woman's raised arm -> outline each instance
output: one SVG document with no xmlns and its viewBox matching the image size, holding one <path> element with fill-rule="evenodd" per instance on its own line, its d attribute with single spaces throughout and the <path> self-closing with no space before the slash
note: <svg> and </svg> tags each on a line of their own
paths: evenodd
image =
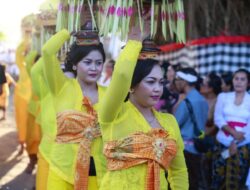
<svg viewBox="0 0 250 190">
<path fill-rule="evenodd" d="M 141 42 L 137 41 L 129 41 L 125 47 L 122 51 L 119 57 L 116 62 L 111 82 L 106 92 L 103 100 L 101 104 L 100 113 L 100 120 L 103 122 L 111 122 L 116 116 L 129 91 L 129 90 L 131 83 L 133 74 L 142 45 Z"/>
<path fill-rule="evenodd" d="M 63 29 L 51 37 L 45 44 L 42 49 L 42 55 L 44 64 L 44 68 L 46 80 L 50 90 L 53 94 L 58 94 L 62 88 L 67 79 L 60 67 L 60 63 L 58 59 L 57 58 L 57 54 L 60 49 L 65 42 L 66 41 L 70 38 L 70 34 L 67 30 Z"/>
</svg>

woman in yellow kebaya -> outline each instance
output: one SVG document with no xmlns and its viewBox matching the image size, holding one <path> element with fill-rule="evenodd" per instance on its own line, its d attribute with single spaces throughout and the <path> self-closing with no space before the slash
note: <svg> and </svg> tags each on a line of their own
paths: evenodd
<svg viewBox="0 0 250 190">
<path fill-rule="evenodd" d="M 63 44 L 70 36 L 66 30 L 62 30 L 55 35 L 44 45 L 43 49 L 44 69 L 49 88 L 51 92 L 57 118 L 57 131 L 56 142 L 52 148 L 50 158 L 51 162 L 49 168 L 49 174 L 48 178 L 47 189 L 51 190 L 60 189 L 68 190 L 75 189 L 98 189 L 101 179 L 105 172 L 106 166 L 104 157 L 102 153 L 103 148 L 96 110 L 104 92 L 104 88 L 97 86 L 97 81 L 102 71 L 103 63 L 105 60 L 105 55 L 102 44 L 99 42 L 97 34 L 92 32 L 84 32 L 76 34 L 76 40 L 71 47 L 67 55 L 66 62 L 66 69 L 76 73 L 76 79 L 68 78 L 62 72 L 59 62 L 55 55 Z"/>
<path fill-rule="evenodd" d="M 29 163 L 25 171 L 28 173 L 32 173 L 33 170 L 37 162 L 37 156 L 38 148 L 40 141 L 40 118 L 39 120 L 40 114 L 40 103 L 38 99 L 38 98 L 33 91 L 32 89 L 31 91 L 31 97 L 28 104 L 28 115 L 27 122 L 26 143 L 26 149 L 28 153 L 29 157 Z M 36 51 L 30 51 L 25 58 L 26 67 L 29 77 L 31 77 L 31 70 L 38 58 L 39 57 Z M 32 87 L 38 85 L 31 78 Z"/>
<path fill-rule="evenodd" d="M 56 116 L 52 96 L 48 87 L 43 70 L 43 58 L 41 57 L 31 69 L 31 75 L 32 83 L 36 84 L 31 86 L 34 93 L 38 98 L 40 103 L 41 136 L 41 140 L 39 145 L 38 160 L 36 178 L 36 190 L 47 190 L 47 182 L 49 170 L 49 166 L 51 162 L 50 155 L 51 150 L 55 141 L 57 123 L 56 122 Z M 72 73 L 67 73 L 70 74 L 72 78 Z"/>
<path fill-rule="evenodd" d="M 28 46 L 28 42 L 24 41 L 17 47 L 16 52 L 16 63 L 19 69 L 19 78 L 16 86 L 14 92 L 14 98 L 15 116 L 19 142 L 21 146 L 21 148 L 18 154 L 22 154 L 24 149 L 24 146 L 26 138 L 27 125 L 28 113 L 28 103 L 30 99 L 31 95 L 31 82 L 30 78 L 26 69 L 25 59 L 24 55 L 27 50 Z"/>
<path fill-rule="evenodd" d="M 43 58 L 41 57 L 31 69 L 31 73 L 32 85 L 32 89 L 34 93 L 38 97 L 40 104 L 40 116 L 41 136 L 41 140 L 39 146 L 39 151 L 37 156 L 38 158 L 37 170 L 36 179 L 36 190 L 47 190 L 47 181 L 49 168 L 50 158 L 50 151 L 55 139 L 56 133 L 56 116 L 53 103 L 52 97 L 46 83 L 45 78 L 43 71 Z"/>
<path fill-rule="evenodd" d="M 165 170 L 168 174 L 168 180 L 172 190 L 188 190 L 188 179 L 186 166 L 183 153 L 184 147 L 179 128 L 175 119 L 172 115 L 155 111 L 154 106 L 158 101 L 162 94 L 163 90 L 163 74 L 160 66 L 156 60 L 149 59 L 141 60 L 137 60 L 142 46 L 140 42 L 134 41 L 129 41 L 119 57 L 116 63 L 111 83 L 106 92 L 101 104 L 99 117 L 104 145 L 104 153 L 107 159 L 107 168 L 108 170 L 102 180 L 100 190 L 107 190 L 113 189 L 118 190 L 162 190 L 168 188 L 168 183 L 165 177 Z M 139 55 L 144 58 L 148 55 L 144 53 Z M 128 101 L 124 101 L 129 93 Z"/>
</svg>

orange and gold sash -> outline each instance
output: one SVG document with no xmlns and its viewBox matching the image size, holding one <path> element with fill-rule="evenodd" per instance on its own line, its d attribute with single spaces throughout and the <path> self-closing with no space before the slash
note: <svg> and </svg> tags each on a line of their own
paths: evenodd
<svg viewBox="0 0 250 190">
<path fill-rule="evenodd" d="M 89 100 L 85 97 L 83 100 L 83 104 L 87 109 L 87 113 L 82 112 L 73 110 L 69 110 L 61 112 L 57 114 L 57 131 L 56 142 L 61 143 L 74 143 L 79 144 L 79 149 L 77 157 L 76 168 L 75 180 L 74 189 L 77 190 L 88 190 L 88 179 L 90 163 L 91 144 L 94 139 L 101 136 L 100 128 L 97 122 L 97 114 L 91 105 Z"/>
<path fill-rule="evenodd" d="M 111 141 L 106 144 L 104 148 L 104 153 L 107 158 L 107 165 L 109 170 L 119 170 L 129 168 L 140 164 L 147 163 L 147 169 L 146 190 L 160 190 L 160 166 L 166 170 L 169 166 L 172 160 L 175 156 L 177 151 L 177 145 L 175 140 L 171 139 L 166 131 L 162 129 L 152 129 L 149 133 L 137 132 L 121 140 Z"/>
</svg>

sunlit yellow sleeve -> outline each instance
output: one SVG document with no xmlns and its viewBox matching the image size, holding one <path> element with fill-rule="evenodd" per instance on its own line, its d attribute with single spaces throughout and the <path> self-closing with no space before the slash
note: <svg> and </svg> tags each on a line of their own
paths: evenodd
<svg viewBox="0 0 250 190">
<path fill-rule="evenodd" d="M 39 78 L 43 76 L 43 60 L 41 56 L 38 61 L 35 63 L 31 69 L 31 73 L 32 87 L 32 91 L 40 98 L 42 98 L 41 95 L 39 81 L 40 83 L 40 79 Z"/>
<path fill-rule="evenodd" d="M 34 63 L 35 59 L 37 55 L 37 51 L 33 50 L 29 52 L 25 57 L 26 68 L 29 75 L 31 74 L 31 69 Z"/>
<path fill-rule="evenodd" d="M 24 52 L 26 51 L 28 44 L 26 41 L 22 41 L 24 42 L 21 42 L 18 46 L 16 50 L 16 65 L 18 66 L 19 70 L 25 69 L 25 61 Z"/>
<path fill-rule="evenodd" d="M 168 114 L 168 118 L 167 119 L 169 123 L 174 129 L 175 134 L 178 147 L 178 150 L 176 156 L 172 161 L 169 169 L 168 170 L 168 180 L 170 183 L 171 189 L 174 190 L 188 190 L 189 188 L 188 178 L 188 174 L 185 161 L 183 150 L 184 150 L 184 146 L 179 127 L 176 120 L 172 115 Z"/>
<path fill-rule="evenodd" d="M 64 29 L 52 36 L 45 44 L 42 49 L 42 54 L 44 62 L 44 67 L 45 75 L 50 91 L 54 94 L 58 94 L 62 88 L 67 79 L 60 67 L 60 63 L 58 59 L 57 58 L 57 53 L 60 49 L 66 40 L 67 41 L 70 37 L 70 33 L 66 30 Z"/>
<path fill-rule="evenodd" d="M 105 94 L 102 102 L 100 108 L 100 120 L 103 122 L 111 122 L 116 116 L 128 93 L 131 83 L 134 70 L 142 46 L 141 42 L 137 41 L 128 41 L 127 45 L 125 46 L 116 62 L 114 72 L 112 78 L 112 80 Z"/>
</svg>

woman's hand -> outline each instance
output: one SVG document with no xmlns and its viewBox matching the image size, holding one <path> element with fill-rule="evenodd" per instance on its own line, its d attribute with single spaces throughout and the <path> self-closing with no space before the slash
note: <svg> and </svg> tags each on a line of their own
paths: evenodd
<svg viewBox="0 0 250 190">
<path fill-rule="evenodd" d="M 230 156 L 235 155 L 237 152 L 237 145 L 234 140 L 229 147 L 229 150 Z"/>
<path fill-rule="evenodd" d="M 232 137 L 233 136 L 235 140 L 239 141 L 239 142 L 244 140 L 245 139 L 244 134 L 246 133 L 235 131 L 232 133 Z"/>
</svg>

